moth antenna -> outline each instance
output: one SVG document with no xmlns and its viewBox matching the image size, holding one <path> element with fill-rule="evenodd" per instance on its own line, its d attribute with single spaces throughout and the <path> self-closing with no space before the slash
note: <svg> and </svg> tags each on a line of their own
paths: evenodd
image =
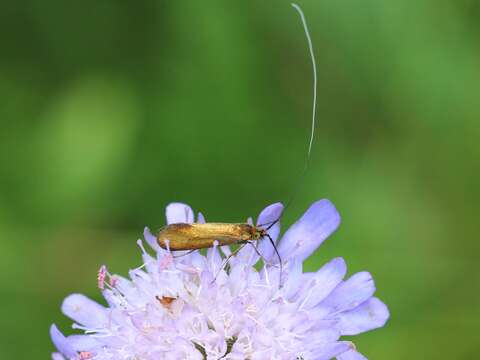
<svg viewBox="0 0 480 360">
<path fill-rule="evenodd" d="M 316 62 L 311 38 L 304 14 L 300 7 L 295 3 L 291 3 L 292 7 L 299 13 L 307 41 L 313 70 L 313 100 L 312 113 L 311 130 L 307 154 L 303 170 L 293 191 L 282 212 L 276 220 L 259 225 L 262 227 L 268 224 L 267 231 L 282 219 L 281 218 L 297 194 L 300 187 L 305 178 L 305 175 L 308 168 L 312 150 L 316 125 L 317 92 L 317 73 Z"/>
<path fill-rule="evenodd" d="M 271 229 L 274 225 L 280 221 L 281 216 L 280 214 L 279 218 L 278 218 L 275 220 L 271 222 L 271 224 L 264 230 L 268 230 L 267 231 Z M 266 225 L 265 223 L 264 225 Z M 262 226 L 261 224 L 260 226 Z"/>
<path fill-rule="evenodd" d="M 307 40 L 310 54 L 312 63 L 314 81 L 313 82 L 313 97 L 312 116 L 311 131 L 308 149 L 306 164 L 307 165 L 310 158 L 314 137 L 316 121 L 316 114 L 317 92 L 317 73 L 316 64 L 311 37 L 309 32 L 307 23 L 303 12 L 299 6 L 295 3 L 290 4 L 296 9 L 300 16 Z"/>
</svg>

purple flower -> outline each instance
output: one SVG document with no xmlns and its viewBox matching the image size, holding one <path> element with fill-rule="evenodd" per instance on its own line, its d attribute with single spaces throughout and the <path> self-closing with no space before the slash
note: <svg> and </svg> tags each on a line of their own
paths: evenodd
<svg viewBox="0 0 480 360">
<path fill-rule="evenodd" d="M 103 265 L 99 271 L 98 282 L 108 306 L 103 306 L 79 294 L 71 294 L 63 301 L 62 312 L 76 322 L 72 326 L 83 333 L 66 337 L 53 324 L 49 333 L 58 352 L 52 355 L 54 360 L 65 359 L 136 359 L 261 360 L 267 359 L 304 360 L 360 360 L 366 358 L 355 350 L 354 343 L 340 339 L 345 335 L 354 335 L 383 326 L 389 317 L 388 308 L 374 296 L 375 288 L 371 275 L 366 272 L 357 273 L 345 280 L 346 264 L 342 258 L 335 258 L 313 273 L 303 273 L 302 263 L 339 226 L 340 218 L 334 206 L 326 199 L 314 203 L 301 218 L 287 231 L 277 246 L 283 262 L 282 277 L 277 257 L 270 243 L 263 240 L 258 244 L 258 251 L 265 260 L 259 271 L 255 266 L 261 258 L 252 246 L 246 246 L 229 261 L 228 267 L 222 266 L 223 258 L 231 253 L 228 246 L 209 248 L 205 256 L 198 251 L 174 258 L 170 252 L 160 248 L 147 227 L 144 233 L 145 240 L 156 252 L 154 257 L 147 253 L 141 241 L 138 242 L 143 254 L 143 266 L 129 271 L 129 279 L 109 273 Z M 167 223 L 194 222 L 194 212 L 185 204 L 174 203 L 167 206 Z M 256 224 L 265 224 L 277 219 L 283 209 L 283 204 L 277 203 L 266 207 L 259 216 Z M 276 243 L 281 226 L 277 223 L 268 232 Z M 199 214 L 196 221 L 205 222 L 203 216 Z M 277 283 L 281 277 L 282 287 Z"/>
</svg>

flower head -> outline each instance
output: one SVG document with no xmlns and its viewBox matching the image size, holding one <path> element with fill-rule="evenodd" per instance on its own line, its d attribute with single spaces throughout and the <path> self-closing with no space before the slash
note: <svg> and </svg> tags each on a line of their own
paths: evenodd
<svg viewBox="0 0 480 360">
<path fill-rule="evenodd" d="M 232 253 L 228 246 L 209 248 L 204 256 L 198 251 L 191 253 L 172 253 L 159 247 L 154 237 L 146 227 L 144 234 L 145 240 L 155 251 L 155 256 L 150 255 L 139 240 L 144 265 L 129 272 L 129 278 L 111 274 L 103 265 L 98 274 L 98 284 L 107 303 L 105 307 L 79 294 L 72 294 L 65 299 L 62 306 L 63 313 L 75 321 L 73 327 L 84 333 L 65 337 L 53 324 L 50 331 L 52 340 L 58 350 L 52 359 L 139 360 L 167 359 L 250 360 L 280 359 L 327 360 L 334 358 L 341 360 L 357 360 L 366 358 L 355 350 L 353 343 L 341 340 L 342 335 L 355 335 L 384 325 L 389 316 L 386 306 L 373 295 L 375 288 L 371 275 L 366 272 L 357 273 L 345 280 L 346 266 L 343 258 L 335 258 L 313 273 L 303 273 L 301 264 L 339 226 L 340 218 L 334 206 L 326 199 L 314 203 L 298 221 L 289 229 L 278 243 L 278 250 L 283 262 L 282 271 L 270 241 L 261 240 L 257 247 L 245 246 L 225 264 L 224 257 Z M 167 206 L 167 223 L 194 223 L 194 212 L 185 204 L 174 203 Z M 258 217 L 257 224 L 270 223 L 279 217 L 284 207 L 279 202 L 265 208 Z M 277 222 L 268 232 L 277 244 L 281 226 Z M 196 222 L 205 222 L 200 213 Z"/>
</svg>

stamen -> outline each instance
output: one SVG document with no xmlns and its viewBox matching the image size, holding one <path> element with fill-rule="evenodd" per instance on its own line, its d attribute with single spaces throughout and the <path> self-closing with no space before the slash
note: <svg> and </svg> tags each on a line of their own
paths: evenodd
<svg viewBox="0 0 480 360">
<path fill-rule="evenodd" d="M 93 353 L 91 352 L 85 351 L 83 351 L 79 353 L 79 355 L 78 359 L 81 360 L 85 360 L 92 359 L 93 357 Z"/>
<path fill-rule="evenodd" d="M 138 239 L 137 242 L 137 244 L 140 248 L 143 254 L 146 255 L 147 253 L 146 249 L 144 248 L 143 243 L 141 239 Z"/>
<path fill-rule="evenodd" d="M 210 266 L 213 271 L 211 272 L 216 273 L 215 259 L 215 255 L 219 254 L 217 249 L 219 244 L 218 240 L 214 240 L 212 249 L 210 251 L 209 249 L 210 257 L 209 255 Z"/>
<path fill-rule="evenodd" d="M 169 239 L 165 239 L 164 243 L 165 243 L 166 248 L 167 252 L 171 253 L 170 247 L 169 244 Z"/>
<path fill-rule="evenodd" d="M 98 287 L 100 290 L 104 290 L 105 284 L 105 279 L 107 275 L 107 267 L 104 265 L 102 265 L 98 271 L 97 279 Z"/>
</svg>

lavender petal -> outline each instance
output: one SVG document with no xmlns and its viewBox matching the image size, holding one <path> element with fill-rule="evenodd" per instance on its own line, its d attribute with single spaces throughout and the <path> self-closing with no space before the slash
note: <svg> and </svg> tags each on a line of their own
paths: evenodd
<svg viewBox="0 0 480 360">
<path fill-rule="evenodd" d="M 108 318 L 106 308 L 94 301 L 81 294 L 70 294 L 64 301 L 62 305 L 62 312 L 69 317 L 81 325 L 92 328 L 100 328 L 108 324 Z"/>
<path fill-rule="evenodd" d="M 282 203 L 278 202 L 268 206 L 261 211 L 257 220 L 257 225 L 267 227 L 277 220 L 278 220 L 280 216 L 282 213 L 284 207 Z"/>
<path fill-rule="evenodd" d="M 102 345 L 99 341 L 97 341 L 95 337 L 90 336 L 86 335 L 71 335 L 67 337 L 67 339 L 70 345 L 77 351 L 91 351 L 97 348 Z"/>
<path fill-rule="evenodd" d="M 190 224 L 194 222 L 194 215 L 193 211 L 190 206 L 182 203 L 170 203 L 166 208 L 166 214 L 167 224 L 178 223 L 188 223 Z"/>
<path fill-rule="evenodd" d="M 158 245 L 157 241 L 157 238 L 153 235 L 148 227 L 145 227 L 144 230 L 144 238 L 151 248 L 158 252 L 164 250 Z"/>
<path fill-rule="evenodd" d="M 331 234 L 335 231 L 340 223 L 340 217 L 334 205 L 329 200 L 323 199 L 314 203 L 297 222 L 290 227 L 280 242 L 279 251 L 282 257 L 287 259 L 295 257 L 303 260 L 310 256 L 323 241 Z"/>
<path fill-rule="evenodd" d="M 59 331 L 55 324 L 52 324 L 50 328 L 50 336 L 51 338 L 53 343 L 59 352 L 68 358 L 76 358 L 77 354 L 75 350 L 68 341 L 66 337 Z"/>
<path fill-rule="evenodd" d="M 305 290 L 306 294 L 305 293 L 306 298 L 302 304 L 302 308 L 310 309 L 318 304 L 328 296 L 340 283 L 344 277 L 347 271 L 345 261 L 341 258 L 335 258 L 326 264 L 313 275 L 308 284 Z"/>
<path fill-rule="evenodd" d="M 206 221 L 204 216 L 200 211 L 197 215 L 197 223 L 203 224 L 207 222 Z"/>
<path fill-rule="evenodd" d="M 62 354 L 58 353 L 52 353 L 52 357 L 51 355 L 52 360 L 65 360 L 65 358 Z"/>
<path fill-rule="evenodd" d="M 350 311 L 339 314 L 340 321 L 338 325 L 342 335 L 355 335 L 374 329 L 384 326 L 389 317 L 389 311 L 385 304 L 377 298 L 373 297 L 356 308 Z"/>
<path fill-rule="evenodd" d="M 334 357 L 338 357 L 339 355 L 348 351 L 353 347 L 352 343 L 347 341 L 338 341 L 340 342 L 329 343 L 322 345 L 316 353 L 314 359 L 317 360 L 329 360 Z"/>
<path fill-rule="evenodd" d="M 330 307 L 332 312 L 338 312 L 352 310 L 370 298 L 375 291 L 375 286 L 371 274 L 367 272 L 359 272 L 350 277 L 350 278 L 339 285 L 333 291 L 320 305 L 322 307 Z"/>
</svg>

